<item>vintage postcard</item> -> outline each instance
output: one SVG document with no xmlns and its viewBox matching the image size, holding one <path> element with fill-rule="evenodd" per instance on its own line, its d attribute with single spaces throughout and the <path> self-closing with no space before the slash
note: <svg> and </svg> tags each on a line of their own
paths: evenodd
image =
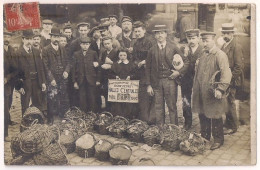
<svg viewBox="0 0 260 170">
<path fill-rule="evenodd" d="M 61 165 L 104 166 L 119 165 L 142 166 L 235 166 L 256 165 L 256 28 L 256 5 L 249 3 L 162 3 L 158 1 L 153 3 L 87 3 L 59 2 L 45 3 L 41 1 L 21 2 L 10 2 L 6 1 L 2 4 L 3 14 L 3 50 L 2 54 L 3 100 L 2 106 L 4 122 L 2 126 L 4 146 L 4 166 L 19 165 Z"/>
</svg>

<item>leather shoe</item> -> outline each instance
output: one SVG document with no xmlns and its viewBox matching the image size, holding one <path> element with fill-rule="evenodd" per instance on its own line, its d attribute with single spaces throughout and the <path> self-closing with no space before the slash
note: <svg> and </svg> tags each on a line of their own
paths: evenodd
<svg viewBox="0 0 260 170">
<path fill-rule="evenodd" d="M 220 148 L 220 146 L 223 144 L 219 143 L 213 143 L 213 144 L 210 148 L 210 150 L 214 150 Z"/>
<path fill-rule="evenodd" d="M 232 129 L 223 129 L 224 136 L 225 135 L 227 135 L 235 133 L 236 132 Z"/>
</svg>

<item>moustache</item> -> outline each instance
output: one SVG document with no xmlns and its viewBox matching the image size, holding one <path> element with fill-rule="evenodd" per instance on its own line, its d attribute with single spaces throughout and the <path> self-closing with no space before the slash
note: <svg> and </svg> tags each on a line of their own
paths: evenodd
<svg viewBox="0 0 260 170">
<path fill-rule="evenodd" d="M 227 42 L 231 41 L 230 40 L 230 39 L 226 37 L 222 38 Z"/>
</svg>

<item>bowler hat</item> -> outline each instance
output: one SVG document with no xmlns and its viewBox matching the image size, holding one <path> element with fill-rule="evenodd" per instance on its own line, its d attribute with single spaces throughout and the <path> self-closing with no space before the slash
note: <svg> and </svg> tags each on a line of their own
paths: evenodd
<svg viewBox="0 0 260 170">
<path fill-rule="evenodd" d="M 190 29 L 185 31 L 187 37 L 199 36 L 200 30 L 198 29 Z"/>
<path fill-rule="evenodd" d="M 133 28 L 145 27 L 145 24 L 144 23 L 140 21 L 137 21 L 133 23 Z"/>
<path fill-rule="evenodd" d="M 222 28 L 218 29 L 222 32 L 235 32 L 236 30 L 236 28 L 234 28 L 234 24 L 232 23 L 223 23 L 222 26 Z"/>
<path fill-rule="evenodd" d="M 118 21 L 118 16 L 113 14 L 108 16 L 109 19 L 112 18 L 112 17 L 117 19 Z"/>
<path fill-rule="evenodd" d="M 25 38 L 32 38 L 34 35 L 32 30 L 23 30 L 22 37 Z"/>
<path fill-rule="evenodd" d="M 121 23 L 129 21 L 127 22 L 133 22 L 133 20 L 128 16 L 123 16 L 121 20 Z"/>
<path fill-rule="evenodd" d="M 65 23 L 63 29 L 63 30 L 68 29 L 72 29 L 72 27 L 70 23 Z"/>
<path fill-rule="evenodd" d="M 87 37 L 84 37 L 80 38 L 80 43 L 91 43 L 91 38 Z"/>
<path fill-rule="evenodd" d="M 153 30 L 151 31 L 156 32 L 164 31 L 167 32 L 168 30 L 168 29 L 166 25 L 155 25 Z"/>
<path fill-rule="evenodd" d="M 86 22 L 79 22 L 81 23 L 77 24 L 77 28 L 79 28 L 81 26 L 86 26 L 90 27 L 90 24 Z"/>
<path fill-rule="evenodd" d="M 202 39 L 205 39 L 209 37 L 215 37 L 216 35 L 216 33 L 212 32 L 203 32 L 200 34 Z"/>
<path fill-rule="evenodd" d="M 60 34 L 60 29 L 56 27 L 54 27 L 51 29 L 51 33 L 48 34 L 53 35 L 60 36 L 61 32 Z"/>
</svg>

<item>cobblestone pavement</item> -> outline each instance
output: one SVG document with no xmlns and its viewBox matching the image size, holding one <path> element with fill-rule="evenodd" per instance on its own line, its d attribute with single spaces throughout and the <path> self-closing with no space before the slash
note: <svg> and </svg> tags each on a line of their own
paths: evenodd
<svg viewBox="0 0 260 170">
<path fill-rule="evenodd" d="M 224 145 L 218 149 L 212 151 L 208 149 L 203 154 L 194 156 L 188 156 L 184 154 L 180 151 L 170 152 L 163 150 L 159 147 L 150 148 L 149 152 L 143 149 L 142 150 L 143 143 L 134 143 L 129 141 L 125 138 L 119 139 L 106 135 L 95 134 L 97 138 L 102 139 L 106 139 L 112 142 L 122 142 L 128 144 L 131 148 L 133 152 L 128 165 L 134 165 L 133 162 L 137 159 L 145 157 L 150 158 L 154 161 L 156 165 L 176 165 L 174 166 L 183 165 L 251 165 L 250 135 L 250 125 L 244 125 L 239 127 L 237 133 L 230 135 L 225 136 Z M 110 165 L 112 164 L 109 162 L 101 162 L 94 158 L 82 158 L 77 155 L 77 153 L 72 153 L 67 155 L 70 165 L 99 165 L 103 166 Z M 11 109 L 11 119 L 16 122 L 21 122 L 21 111 L 20 98 L 18 93 L 14 93 L 14 104 Z M 10 142 L 5 142 L 4 160 L 6 164 L 12 158 L 10 146 Z M 193 115 L 193 125 L 191 129 L 199 133 L 200 127 L 197 113 Z M 11 137 L 16 135 L 19 131 L 19 124 L 9 127 L 9 136 Z M 180 102 L 178 102 L 178 110 L 182 110 L 180 108 Z M 183 119 L 180 115 L 180 118 L 183 123 Z M 207 149 L 210 145 L 209 143 Z"/>
</svg>

